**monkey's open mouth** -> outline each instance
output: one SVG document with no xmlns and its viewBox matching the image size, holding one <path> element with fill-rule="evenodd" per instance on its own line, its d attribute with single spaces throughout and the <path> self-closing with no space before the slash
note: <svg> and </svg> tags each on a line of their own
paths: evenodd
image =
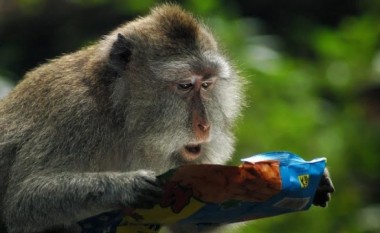
<svg viewBox="0 0 380 233">
<path fill-rule="evenodd" d="M 201 151 L 201 145 L 199 144 L 197 145 L 189 145 L 185 146 L 186 151 L 193 154 L 197 154 L 196 155 L 200 153 Z"/>
<path fill-rule="evenodd" d="M 201 144 L 198 144 L 194 145 L 187 145 L 182 149 L 181 154 L 184 160 L 190 161 L 194 160 L 200 156 L 202 149 Z"/>
</svg>

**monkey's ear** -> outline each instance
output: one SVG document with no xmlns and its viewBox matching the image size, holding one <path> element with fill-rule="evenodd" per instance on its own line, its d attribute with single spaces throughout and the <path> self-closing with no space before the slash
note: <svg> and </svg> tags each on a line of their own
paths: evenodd
<svg viewBox="0 0 380 233">
<path fill-rule="evenodd" d="M 116 41 L 113 44 L 110 51 L 109 58 L 110 64 L 115 68 L 123 70 L 125 66 L 128 62 L 130 62 L 132 54 L 132 42 L 127 39 L 126 37 L 119 33 L 118 33 Z"/>
</svg>

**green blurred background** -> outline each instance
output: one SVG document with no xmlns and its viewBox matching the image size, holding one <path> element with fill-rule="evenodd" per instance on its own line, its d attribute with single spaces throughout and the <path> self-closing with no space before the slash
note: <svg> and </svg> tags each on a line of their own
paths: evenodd
<svg viewBox="0 0 380 233">
<path fill-rule="evenodd" d="M 355 1 L 351 0 L 290 0 L 286 1 L 266 0 L 240 0 L 236 1 L 218 0 L 182 0 L 177 2 L 203 19 L 212 29 L 236 66 L 249 81 L 247 86 L 248 106 L 236 129 L 238 141 L 236 154 L 232 163 L 238 164 L 239 158 L 260 152 L 278 150 L 288 150 L 296 153 L 307 159 L 325 155 L 328 159 L 328 164 L 337 190 L 328 208 L 324 209 L 313 207 L 309 211 L 253 221 L 238 229 L 235 233 L 320 232 L 380 232 L 380 1 L 374 0 Z M 100 0 L 0 0 L 0 97 L 5 95 L 27 70 L 63 53 L 68 53 L 95 41 L 121 23 L 147 13 L 149 8 L 162 1 L 146 0 L 116 0 L 112 1 Z"/>
</svg>

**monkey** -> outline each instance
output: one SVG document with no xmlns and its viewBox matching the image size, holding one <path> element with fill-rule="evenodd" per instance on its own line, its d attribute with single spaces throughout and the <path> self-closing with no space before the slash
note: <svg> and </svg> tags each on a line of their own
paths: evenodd
<svg viewBox="0 0 380 233">
<path fill-rule="evenodd" d="M 235 139 L 233 129 L 244 105 L 244 80 L 238 73 L 219 46 L 210 29 L 194 16 L 175 4 L 163 4 L 152 9 L 148 15 L 123 24 L 93 44 L 80 50 L 49 61 L 28 72 L 11 93 L 0 102 L 0 231 L 9 233 L 78 232 L 76 222 L 106 211 L 125 207 L 138 208 L 147 208 L 158 202 L 162 194 L 161 184 L 156 177 L 169 169 L 186 164 L 224 164 L 229 160 L 234 150 Z M 321 190 L 317 204 L 324 205 L 328 201 L 331 189 L 328 184 L 328 190 Z M 168 226 L 174 232 L 185 232 L 184 226 Z"/>
</svg>

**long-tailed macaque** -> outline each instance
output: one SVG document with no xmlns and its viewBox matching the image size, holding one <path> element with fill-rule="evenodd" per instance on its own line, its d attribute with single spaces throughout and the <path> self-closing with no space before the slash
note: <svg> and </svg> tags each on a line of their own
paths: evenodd
<svg viewBox="0 0 380 233">
<path fill-rule="evenodd" d="M 175 5 L 165 4 L 152 10 L 149 15 L 124 24 L 93 45 L 51 61 L 27 73 L 24 78 L 7 97 L 0 102 L 0 228 L 2 233 L 75 232 L 75 223 L 84 218 L 110 210 L 125 207 L 142 208 L 150 206 L 162 196 L 162 190 L 155 176 L 169 169 L 184 164 L 205 163 L 224 164 L 234 151 L 234 138 L 231 130 L 242 108 L 242 87 L 244 82 L 220 51 L 216 42 L 209 30 L 193 16 Z M 323 205 L 328 201 L 329 189 L 320 192 L 318 204 Z M 174 225 L 180 232 L 184 232 L 183 228 Z"/>
</svg>

